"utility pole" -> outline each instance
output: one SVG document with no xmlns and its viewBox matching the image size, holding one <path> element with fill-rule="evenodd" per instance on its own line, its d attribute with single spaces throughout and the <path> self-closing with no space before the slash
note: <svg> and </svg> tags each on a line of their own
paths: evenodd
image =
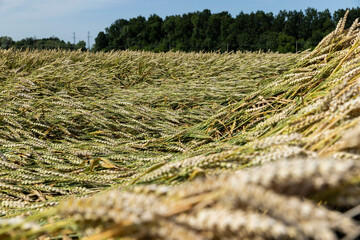
<svg viewBox="0 0 360 240">
<path fill-rule="evenodd" d="M 89 52 L 91 48 L 90 43 L 90 33 L 88 30 L 88 37 L 87 35 L 88 39 L 88 50 Z"/>
<path fill-rule="evenodd" d="M 73 32 L 73 42 L 74 46 L 76 43 L 76 39 L 75 32 Z"/>
</svg>

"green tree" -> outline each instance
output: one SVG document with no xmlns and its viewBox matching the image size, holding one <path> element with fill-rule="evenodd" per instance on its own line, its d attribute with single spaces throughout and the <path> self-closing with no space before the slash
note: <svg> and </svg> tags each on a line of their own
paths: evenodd
<svg viewBox="0 0 360 240">
<path fill-rule="evenodd" d="M 208 44 L 205 44 L 205 41 L 207 33 L 207 28 L 209 23 L 208 22 L 213 15 L 212 15 L 210 10 L 206 9 L 204 11 L 200 12 L 199 11 L 192 14 L 191 13 L 192 32 L 190 40 L 190 46 L 191 50 L 198 50 L 196 51 L 203 50 L 210 50 Z"/>
<path fill-rule="evenodd" d="M 304 18 L 304 14 L 300 10 L 299 12 L 295 10 L 296 11 L 289 11 L 287 14 L 287 19 L 284 26 L 283 31 L 286 35 L 294 37 L 295 39 L 299 39 L 300 38 L 300 34 L 302 27 L 302 23 Z"/>
<path fill-rule="evenodd" d="M 94 51 L 108 50 L 109 44 L 108 36 L 103 32 L 101 31 L 95 39 Z"/>
<path fill-rule="evenodd" d="M 175 46 L 177 38 L 175 28 L 177 26 L 177 22 L 180 17 L 179 15 L 175 15 L 177 16 L 172 16 L 166 17 L 163 23 L 162 28 L 164 35 L 163 44 L 168 46 L 169 50 Z"/>
<path fill-rule="evenodd" d="M 296 44 L 299 50 L 314 47 L 323 37 L 335 28 L 337 22 L 344 14 L 346 10 L 338 10 L 332 16 L 329 10 L 319 11 L 309 8 L 304 11 L 281 11 L 276 15 L 262 11 L 253 12 L 248 14 L 241 12 L 234 18 L 227 12 L 213 13 L 207 9 L 181 15 L 169 16 L 164 19 L 154 14 L 147 19 L 141 16 L 127 20 L 123 19 L 116 20 L 110 27 L 105 29 L 105 33 L 101 32 L 96 39 L 95 50 L 101 50 L 142 49 L 156 51 L 181 50 L 186 51 L 191 51 L 236 50 L 249 50 L 253 51 L 261 49 L 283 52 L 294 52 Z M 360 8 L 350 9 L 349 20 L 351 21 L 360 16 Z"/>
<path fill-rule="evenodd" d="M 163 22 L 162 18 L 155 14 L 153 14 L 148 18 L 146 23 L 146 27 L 145 32 L 146 30 L 145 36 L 149 46 L 152 49 L 156 48 L 164 37 L 163 28 L 162 29 Z"/>
<path fill-rule="evenodd" d="M 241 12 L 240 14 L 236 16 L 235 23 L 237 30 L 236 39 L 237 49 L 240 50 L 251 50 L 254 41 L 255 35 L 254 29 L 251 22 L 253 21 L 251 16 L 252 15 Z"/>
<path fill-rule="evenodd" d="M 80 41 L 76 44 L 75 49 L 80 49 L 82 51 L 86 51 L 87 50 L 86 46 L 86 42 L 82 40 Z"/>
<path fill-rule="evenodd" d="M 273 23 L 271 29 L 271 31 L 276 32 L 282 32 L 285 26 L 287 15 L 287 11 L 281 10 L 274 18 Z"/>
<path fill-rule="evenodd" d="M 141 48 L 146 46 L 147 45 L 146 32 L 145 33 L 146 27 L 146 20 L 143 16 L 139 16 L 136 18 L 131 18 L 129 21 L 128 27 L 127 31 L 128 31 L 126 42 L 129 47 L 133 49 L 141 49 Z"/>
<path fill-rule="evenodd" d="M 4 49 L 8 49 L 12 47 L 15 43 L 11 37 L 6 36 L 2 36 L 1 38 L 0 36 L 0 40 L 1 48 Z"/>
<path fill-rule="evenodd" d="M 220 36 L 220 40 L 222 44 L 222 50 L 234 50 L 230 47 L 237 41 L 235 41 L 236 37 L 235 38 L 236 34 L 235 32 L 232 32 L 232 28 L 234 21 L 234 20 L 230 14 L 231 13 L 226 12 L 222 12 L 221 14 L 220 12 L 221 18 L 221 27 L 220 32 L 221 32 Z"/>
<path fill-rule="evenodd" d="M 278 52 L 283 53 L 291 52 L 295 52 L 295 43 L 296 41 L 294 37 L 292 36 L 287 35 L 283 33 L 280 33 L 278 36 Z"/>
<path fill-rule="evenodd" d="M 219 14 L 214 14 L 209 17 L 207 29 L 206 34 L 206 39 L 207 49 L 204 50 L 217 50 L 220 48 L 221 40 L 221 15 Z"/>
<path fill-rule="evenodd" d="M 128 48 L 129 46 L 127 42 L 127 38 L 129 37 L 129 32 L 128 27 L 129 21 L 124 19 L 118 19 L 108 28 L 105 29 L 106 34 L 108 39 L 108 43 L 109 49 L 118 50 L 124 50 Z"/>
<path fill-rule="evenodd" d="M 305 10 L 305 14 L 304 17 L 302 21 L 301 27 L 299 31 L 299 38 L 303 39 L 307 39 L 311 37 L 312 33 L 313 30 L 318 20 L 318 12 L 316 9 L 312 8 L 308 8 Z"/>
</svg>

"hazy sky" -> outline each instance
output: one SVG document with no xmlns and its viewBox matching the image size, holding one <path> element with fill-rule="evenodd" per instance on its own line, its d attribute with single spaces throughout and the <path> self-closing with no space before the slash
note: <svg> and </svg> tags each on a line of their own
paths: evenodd
<svg viewBox="0 0 360 240">
<path fill-rule="evenodd" d="M 90 31 L 92 45 L 97 34 L 109 26 L 117 19 L 123 18 L 127 19 L 141 15 L 147 17 L 154 13 L 164 18 L 169 15 L 180 14 L 206 9 L 210 9 L 214 13 L 224 11 L 229 11 L 234 18 L 241 11 L 248 13 L 259 10 L 276 13 L 283 9 L 290 10 L 299 10 L 311 7 L 321 10 L 328 9 L 332 12 L 340 8 L 350 8 L 360 6 L 360 0 L 0 0 L 0 36 L 11 36 L 14 40 L 18 40 L 28 37 L 34 37 L 39 38 L 55 36 L 65 41 L 69 41 L 73 42 L 73 32 L 76 32 L 76 42 L 80 40 L 87 40 L 87 33 Z"/>
</svg>

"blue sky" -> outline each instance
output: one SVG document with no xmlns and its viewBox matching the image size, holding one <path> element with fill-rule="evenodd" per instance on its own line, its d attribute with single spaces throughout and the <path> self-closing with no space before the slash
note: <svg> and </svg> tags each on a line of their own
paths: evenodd
<svg viewBox="0 0 360 240">
<path fill-rule="evenodd" d="M 350 8 L 360 6 L 360 0 L 0 0 L 0 36 L 11 36 L 14 40 L 18 40 L 28 37 L 34 37 L 39 38 L 56 36 L 65 41 L 73 41 L 73 32 L 76 32 L 76 42 L 80 40 L 87 40 L 87 33 L 90 31 L 92 45 L 97 34 L 109 26 L 117 19 L 123 18 L 127 19 L 141 15 L 147 17 L 154 13 L 164 18 L 165 16 L 186 13 L 205 9 L 209 9 L 214 13 L 224 11 L 230 12 L 234 17 L 241 11 L 248 13 L 259 10 L 270 12 L 277 13 L 281 10 L 299 10 L 311 7 L 321 10 L 328 9 L 332 12 L 340 8 Z"/>
</svg>

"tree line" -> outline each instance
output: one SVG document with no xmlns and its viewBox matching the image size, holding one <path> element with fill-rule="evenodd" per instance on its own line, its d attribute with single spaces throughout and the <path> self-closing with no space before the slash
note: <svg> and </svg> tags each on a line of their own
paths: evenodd
<svg viewBox="0 0 360 240">
<path fill-rule="evenodd" d="M 332 14 L 329 10 L 319 11 L 313 8 L 309 8 L 304 11 L 281 11 L 276 15 L 262 11 L 247 13 L 240 12 L 236 17 L 232 17 L 228 12 L 213 13 L 209 10 L 198 11 L 181 15 L 168 16 L 164 19 L 155 14 L 147 18 L 140 16 L 128 20 L 124 19 L 119 19 L 97 35 L 93 49 L 95 51 L 125 50 L 125 49 L 154 51 L 159 52 L 172 50 L 191 51 L 229 51 L 244 50 L 255 51 L 259 50 L 284 52 L 295 52 L 315 47 L 320 40 L 335 28 L 338 21 L 344 15 L 346 10 L 340 9 Z M 360 7 L 350 9 L 348 25 L 360 16 Z"/>
<path fill-rule="evenodd" d="M 163 19 L 159 16 L 154 14 L 147 18 L 140 16 L 129 19 L 119 19 L 97 35 L 92 50 L 97 51 L 126 50 L 143 50 L 159 52 L 172 51 L 235 51 L 239 50 L 246 51 L 269 50 L 283 53 L 300 51 L 315 47 L 320 40 L 335 28 L 340 18 L 344 16 L 346 9 L 339 9 L 332 14 L 329 10 L 319 11 L 313 8 L 309 8 L 304 11 L 280 11 L 277 15 L 260 11 L 249 13 L 240 12 L 235 18 L 229 12 L 212 13 L 207 9 L 200 11 L 179 15 L 168 16 Z M 0 40 L 0 48 L 5 49 L 13 48 L 20 49 L 50 49 L 87 50 L 85 41 L 80 41 L 76 44 L 64 41 L 54 37 L 40 39 L 32 38 L 26 38 L 15 42 L 11 37 L 3 36 Z M 360 7 L 350 9 L 347 23 L 349 27 L 356 18 L 360 17 Z"/>
<path fill-rule="evenodd" d="M 3 36 L 1 37 L 0 38 L 0 48 L 5 49 L 13 48 L 18 49 L 60 49 L 75 50 L 79 50 L 86 51 L 86 45 L 85 41 L 79 41 L 79 42 L 75 44 L 69 43 L 71 42 L 66 42 L 56 37 L 44 38 L 40 39 L 32 38 L 26 38 L 19 41 L 14 41 L 11 37 L 7 36 Z"/>
</svg>

